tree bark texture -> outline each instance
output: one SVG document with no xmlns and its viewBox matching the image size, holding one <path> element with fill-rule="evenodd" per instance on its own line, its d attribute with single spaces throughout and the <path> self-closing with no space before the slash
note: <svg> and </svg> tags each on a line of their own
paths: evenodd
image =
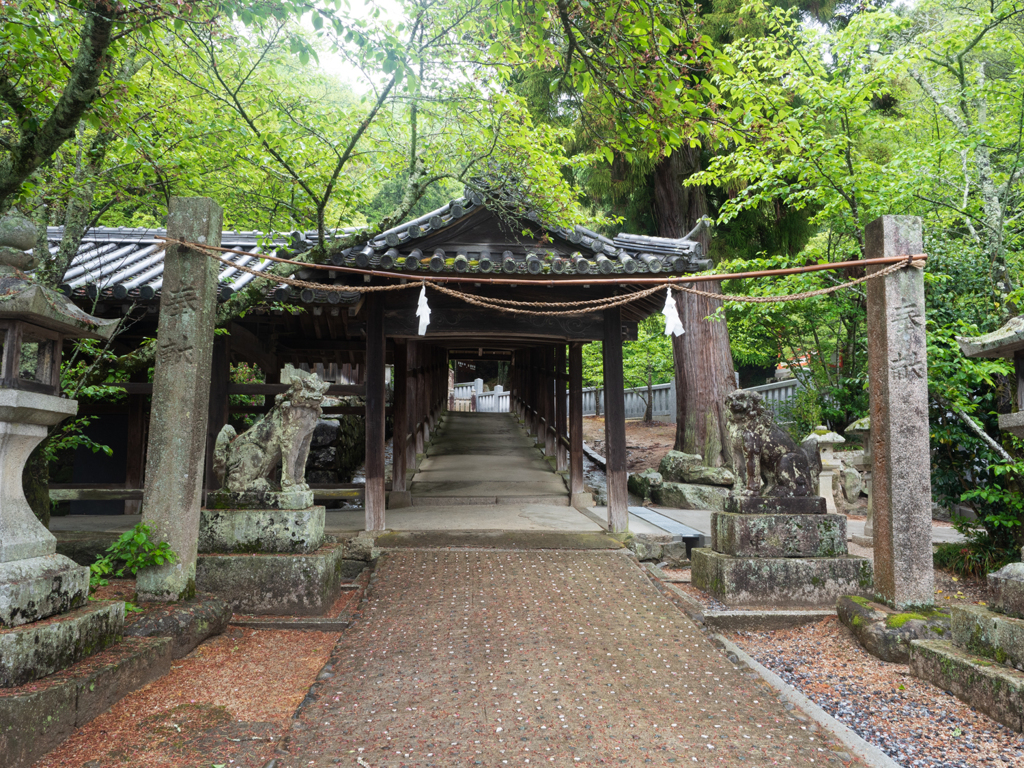
<svg viewBox="0 0 1024 768">
<path fill-rule="evenodd" d="M 736 387 L 726 320 L 705 320 L 722 306 L 720 301 L 679 292 L 675 294 L 680 319 L 687 333 L 672 340 L 677 388 L 677 424 L 675 450 L 701 455 L 708 466 L 732 466 L 723 398 Z M 655 215 L 661 237 L 683 238 L 708 211 L 704 187 L 686 187 L 683 183 L 687 177 L 701 170 L 700 148 L 683 147 L 659 162 L 654 171 L 653 183 Z M 706 228 L 701 235 L 702 251 L 708 253 L 710 239 Z M 706 283 L 701 287 L 710 292 L 721 292 L 718 283 Z"/>
<path fill-rule="evenodd" d="M 655 168 L 653 176 L 653 194 L 654 214 L 659 236 L 678 239 L 685 236 L 707 212 L 706 194 L 702 186 L 689 187 L 682 185 L 686 178 L 702 170 L 700 148 L 682 147 L 660 161 Z M 703 252 L 707 255 L 710 242 L 710 237 L 705 227 L 700 237 Z"/>
<path fill-rule="evenodd" d="M 689 454 L 700 454 L 707 466 L 732 466 L 732 458 L 727 437 L 727 425 L 724 399 L 736 386 L 726 321 L 706 319 L 723 305 L 719 300 L 677 292 L 676 299 L 679 317 L 687 333 L 672 339 L 677 387 L 677 423 L 675 449 Z M 717 293 L 721 289 L 717 283 L 703 283 L 701 289 Z"/>
<path fill-rule="evenodd" d="M 114 20 L 111 13 L 112 6 L 88 2 L 83 10 L 85 20 L 79 40 L 79 47 L 66 84 L 51 114 L 44 119 L 40 116 L 33 115 L 10 80 L 0 78 L 0 95 L 16 115 L 21 133 L 17 143 L 11 152 L 0 164 L 0 211 L 5 210 L 26 179 L 53 155 L 62 144 L 73 136 L 81 118 L 101 94 L 98 86 L 102 74 L 109 64 L 108 49 L 111 44 Z"/>
</svg>

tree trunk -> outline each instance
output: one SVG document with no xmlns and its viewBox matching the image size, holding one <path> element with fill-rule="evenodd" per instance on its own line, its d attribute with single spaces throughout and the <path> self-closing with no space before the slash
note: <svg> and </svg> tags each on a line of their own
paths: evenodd
<svg viewBox="0 0 1024 768">
<path fill-rule="evenodd" d="M 48 528 L 50 520 L 51 505 L 48 493 L 49 475 L 49 465 L 44 454 L 43 447 L 46 443 L 45 439 L 30 455 L 24 467 L 22 480 L 25 496 L 36 517 Z"/>
<path fill-rule="evenodd" d="M 723 305 L 719 301 L 686 293 L 675 293 L 678 312 L 686 333 L 672 339 L 677 387 L 677 422 L 675 450 L 701 455 L 707 466 L 731 466 L 732 460 L 728 439 L 724 405 L 724 397 L 736 387 L 726 320 L 706 320 Z M 684 147 L 656 165 L 653 179 L 655 215 L 661 237 L 684 237 L 708 211 L 703 187 L 683 187 L 683 180 L 701 169 L 700 149 Z M 701 237 L 702 251 L 707 254 L 710 239 L 705 230 Z M 720 293 L 720 285 L 706 282 L 701 287 L 710 292 Z"/>
<path fill-rule="evenodd" d="M 649 368 L 647 380 L 647 399 L 645 405 L 645 412 L 643 420 L 645 423 L 649 423 L 653 422 L 653 382 L 651 372 Z"/>
<path fill-rule="evenodd" d="M 676 293 L 679 317 L 687 333 L 673 338 L 677 391 L 677 423 L 675 449 L 689 454 L 700 454 L 707 466 L 732 466 L 732 459 L 729 444 L 724 399 L 735 387 L 735 377 L 729 344 L 728 329 L 724 319 L 709 320 L 723 304 L 717 300 L 685 293 Z M 703 283 L 702 289 L 716 293 L 721 292 L 718 283 Z"/>
</svg>

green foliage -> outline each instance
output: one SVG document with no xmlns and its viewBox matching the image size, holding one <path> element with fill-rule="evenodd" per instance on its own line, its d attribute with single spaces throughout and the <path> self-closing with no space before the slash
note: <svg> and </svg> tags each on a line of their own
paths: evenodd
<svg viewBox="0 0 1024 768">
<path fill-rule="evenodd" d="M 946 543 L 938 545 L 933 556 L 934 567 L 950 570 L 966 578 L 983 579 L 988 574 L 1019 558 L 1019 551 L 1006 548 L 993 541 L 986 534 L 980 534 L 964 543 Z"/>
<path fill-rule="evenodd" d="M 817 389 L 807 388 L 800 388 L 794 397 L 779 405 L 775 413 L 776 422 L 787 431 L 798 444 L 817 426 L 823 423 L 822 397 Z"/>
<path fill-rule="evenodd" d="M 106 554 L 100 557 L 90 567 L 90 584 L 93 588 L 109 584 L 108 578 L 122 578 L 126 571 L 134 575 L 143 568 L 171 564 L 177 561 L 177 556 L 166 542 L 155 543 L 151 539 L 151 531 L 146 523 L 139 523 L 124 534 L 106 550 Z"/>
</svg>

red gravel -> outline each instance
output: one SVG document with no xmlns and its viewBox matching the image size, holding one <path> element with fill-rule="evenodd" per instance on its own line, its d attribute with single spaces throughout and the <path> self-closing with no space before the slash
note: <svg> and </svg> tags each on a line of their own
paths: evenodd
<svg viewBox="0 0 1024 768">
<path fill-rule="evenodd" d="M 863 650 L 849 631 L 835 617 L 796 629 L 730 635 L 731 639 L 758 660 L 864 738 L 880 747 L 903 766 L 938 768 L 972 768 L 976 766 L 1024 766 L 1024 737 L 998 724 L 937 687 L 909 675 L 907 665 L 882 662 Z"/>
<path fill-rule="evenodd" d="M 304 701 L 286 743 L 288 754 L 280 768 L 350 764 L 377 768 L 529 765 L 622 765 L 813 766 L 857 763 L 824 738 L 802 712 L 786 710 L 766 683 L 730 662 L 651 583 L 629 559 L 617 553 L 557 551 L 409 551 L 390 552 L 380 563 L 360 620 L 343 634 L 318 682 Z"/>
</svg>

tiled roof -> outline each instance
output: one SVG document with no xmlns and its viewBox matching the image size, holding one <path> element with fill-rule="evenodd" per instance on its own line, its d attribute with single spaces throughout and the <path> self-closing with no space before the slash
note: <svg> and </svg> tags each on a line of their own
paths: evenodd
<svg viewBox="0 0 1024 768">
<path fill-rule="evenodd" d="M 117 299 L 134 298 L 149 300 L 158 295 L 163 281 L 163 253 L 160 247 L 164 242 L 156 238 L 165 234 L 164 229 L 116 228 L 93 228 L 83 237 L 79 250 L 64 278 L 65 291 L 72 295 L 96 295 L 99 291 L 105 296 Z M 266 270 L 273 262 L 261 261 L 255 257 L 263 251 L 257 243 L 261 236 L 259 232 L 223 232 L 221 247 L 246 251 L 253 255 L 223 254 L 232 262 L 260 271 Z M 246 285 L 256 276 L 224 265 L 219 274 L 222 300 Z M 51 252 L 57 251 L 62 234 L 62 227 L 52 227 L 48 229 Z M 276 248 L 269 253 L 278 253 Z"/>
<path fill-rule="evenodd" d="M 699 271 L 711 266 L 702 256 L 699 243 L 688 239 L 672 239 L 623 234 L 611 239 L 579 225 L 572 229 L 547 227 L 536 214 L 526 213 L 525 220 L 544 235 L 533 242 L 492 239 L 479 244 L 470 233 L 467 243 L 448 244 L 444 239 L 460 240 L 456 233 L 474 232 L 473 227 L 493 230 L 497 222 L 478 193 L 472 193 L 418 218 L 380 234 L 363 244 L 333 255 L 333 264 L 393 271 L 406 277 L 410 272 L 497 273 L 562 276 L 673 273 Z M 92 228 L 83 238 L 78 252 L 65 276 L 65 291 L 74 296 L 151 300 L 160 293 L 163 275 L 162 229 L 108 228 Z M 315 233 L 293 233 L 289 240 L 279 239 L 269 246 L 261 232 L 226 232 L 222 234 L 221 247 L 249 253 L 223 255 L 233 263 L 263 272 L 273 264 L 256 258 L 267 247 L 271 255 L 289 256 L 306 249 L 316 238 Z M 256 276 L 224 265 L 219 274 L 221 301 L 250 283 Z M 311 291 L 303 291 L 303 301 L 347 300 L 345 293 L 317 296 Z M 59 226 L 48 229 L 51 251 L 56 252 L 63 232 Z M 342 230 L 348 235 L 357 230 Z"/>
<path fill-rule="evenodd" d="M 363 245 L 348 249 L 334 257 L 333 263 L 398 271 L 412 271 L 578 275 L 692 272 L 710 268 L 710 262 L 703 259 L 699 243 L 693 240 L 640 236 L 621 233 L 612 239 L 579 225 L 571 228 L 547 226 L 535 212 L 527 212 L 524 217 L 533 227 L 546 233 L 545 243 L 505 243 L 501 249 L 487 248 L 487 241 L 460 243 L 448 248 L 437 248 L 430 241 L 444 238 L 445 232 L 461 225 L 471 225 L 474 217 L 483 218 L 487 208 L 483 194 L 470 192 L 435 211 L 381 233 Z"/>
</svg>

